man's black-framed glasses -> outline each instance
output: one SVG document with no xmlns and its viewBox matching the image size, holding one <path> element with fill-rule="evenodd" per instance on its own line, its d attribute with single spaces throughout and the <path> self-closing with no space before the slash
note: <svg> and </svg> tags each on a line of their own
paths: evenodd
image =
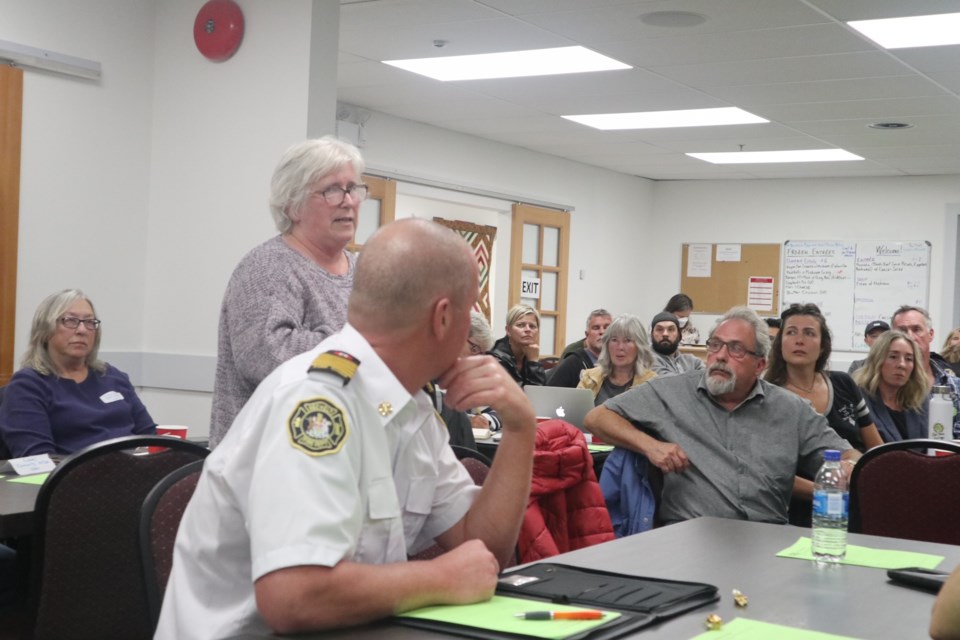
<svg viewBox="0 0 960 640">
<path fill-rule="evenodd" d="M 705 344 L 709 353 L 717 353 L 725 346 L 730 357 L 739 360 L 749 355 L 760 358 L 762 354 L 747 349 L 740 341 L 734 341 L 726 342 L 715 337 L 707 340 Z"/>
</svg>

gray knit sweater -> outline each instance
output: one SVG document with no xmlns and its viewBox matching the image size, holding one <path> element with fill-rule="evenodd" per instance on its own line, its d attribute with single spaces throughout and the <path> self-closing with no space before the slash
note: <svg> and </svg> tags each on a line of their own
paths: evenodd
<svg viewBox="0 0 960 640">
<path fill-rule="evenodd" d="M 279 235 L 252 249 L 236 267 L 227 286 L 220 311 L 217 367 L 214 387 L 209 446 L 214 447 L 223 439 L 234 419 L 260 382 L 277 366 L 288 359 L 310 349 L 343 326 L 346 321 L 348 297 L 353 283 L 356 256 L 348 253 L 349 270 L 342 276 L 333 275 L 288 246 Z"/>
</svg>

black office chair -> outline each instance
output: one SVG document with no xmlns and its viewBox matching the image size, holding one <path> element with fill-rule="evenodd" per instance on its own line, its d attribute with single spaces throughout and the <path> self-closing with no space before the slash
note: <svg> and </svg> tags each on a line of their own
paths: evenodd
<svg viewBox="0 0 960 640">
<path fill-rule="evenodd" d="M 149 493 L 143 503 L 140 514 L 140 544 L 145 593 L 153 628 L 158 621 L 164 593 L 172 567 L 174 545 L 178 529 L 185 510 L 196 488 L 204 463 L 202 458 L 175 470 L 160 481 Z"/>
<path fill-rule="evenodd" d="M 152 637 L 152 621 L 144 593 L 144 582 L 138 540 L 141 507 L 150 490 L 172 471 L 205 457 L 210 451 L 190 442 L 162 436 L 128 436 L 95 444 L 65 458 L 44 483 L 37 497 L 30 598 L 35 640 L 91 640 L 103 638 L 146 639 Z M 166 448 L 157 454 L 133 455 L 148 446 Z"/>
<path fill-rule="evenodd" d="M 956 497 L 960 489 L 960 444 L 948 441 L 918 439 L 886 443 L 867 451 L 856 464 L 850 480 L 849 530 L 853 532 L 931 542 L 960 545 L 960 511 L 956 507 Z M 928 447 L 952 452 L 947 455 L 934 457 L 925 454 Z"/>
</svg>

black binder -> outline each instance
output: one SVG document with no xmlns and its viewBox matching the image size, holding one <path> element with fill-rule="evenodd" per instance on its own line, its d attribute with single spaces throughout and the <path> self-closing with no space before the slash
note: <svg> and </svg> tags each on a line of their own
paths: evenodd
<svg viewBox="0 0 960 640">
<path fill-rule="evenodd" d="M 707 584 L 642 577 L 551 563 L 538 563 L 504 573 L 499 580 L 496 594 L 567 605 L 574 605 L 620 612 L 621 616 L 603 625 L 567 640 L 611 640 L 663 620 L 719 600 L 717 587 Z M 521 639 L 527 636 L 496 632 L 467 626 L 439 623 L 408 618 L 395 618 L 402 624 L 470 637 L 497 640 L 505 638 Z"/>
</svg>

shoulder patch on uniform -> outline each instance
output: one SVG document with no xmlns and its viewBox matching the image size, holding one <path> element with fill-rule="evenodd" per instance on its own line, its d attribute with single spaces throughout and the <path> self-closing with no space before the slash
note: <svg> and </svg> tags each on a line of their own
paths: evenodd
<svg viewBox="0 0 960 640">
<path fill-rule="evenodd" d="M 340 451 L 348 436 L 348 426 L 343 410 L 326 398 L 317 397 L 299 402 L 288 418 L 288 435 L 292 446 L 311 456 L 320 456 L 336 453 Z"/>
<path fill-rule="evenodd" d="M 336 350 L 332 350 L 319 355 L 315 358 L 308 369 L 308 373 L 317 372 L 329 372 L 343 379 L 345 387 L 355 374 L 360 362 L 353 356 L 345 352 Z"/>
</svg>

